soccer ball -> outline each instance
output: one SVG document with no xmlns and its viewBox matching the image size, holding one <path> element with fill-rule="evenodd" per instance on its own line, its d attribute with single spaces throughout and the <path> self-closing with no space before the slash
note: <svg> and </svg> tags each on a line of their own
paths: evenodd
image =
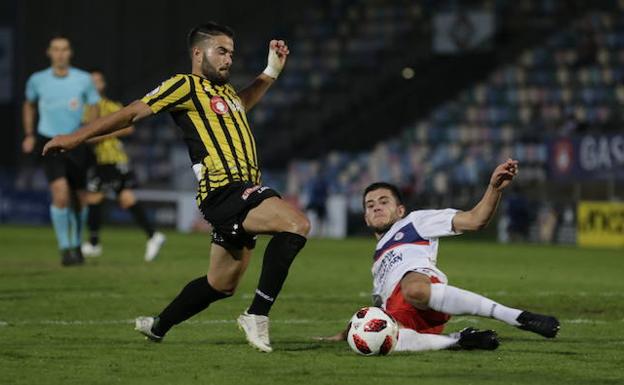
<svg viewBox="0 0 624 385">
<path fill-rule="evenodd" d="M 369 356 L 374 355 L 387 355 L 391 353 L 395 347 L 398 339 L 399 328 L 397 322 L 387 313 L 382 309 L 378 307 L 364 307 L 357 311 L 350 321 L 347 339 L 349 345 L 353 351 L 361 355 Z"/>
</svg>

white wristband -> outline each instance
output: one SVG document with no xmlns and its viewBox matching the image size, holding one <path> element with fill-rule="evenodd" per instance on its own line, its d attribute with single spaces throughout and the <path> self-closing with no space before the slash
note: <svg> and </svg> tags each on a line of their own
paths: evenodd
<svg viewBox="0 0 624 385">
<path fill-rule="evenodd" d="M 280 71 L 276 69 L 269 65 L 264 69 L 263 74 L 264 74 L 274 79 L 277 79 L 279 75 Z"/>
</svg>

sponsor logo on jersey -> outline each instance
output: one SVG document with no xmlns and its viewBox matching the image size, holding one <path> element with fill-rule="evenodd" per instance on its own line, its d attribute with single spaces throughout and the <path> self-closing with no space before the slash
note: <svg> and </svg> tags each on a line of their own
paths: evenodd
<svg viewBox="0 0 624 385">
<path fill-rule="evenodd" d="M 374 265 L 373 275 L 374 277 L 376 287 L 383 287 L 387 278 L 389 272 L 394 269 L 397 265 L 403 261 L 403 254 L 396 250 L 389 250 L 384 254 L 383 258 Z"/>
<path fill-rule="evenodd" d="M 229 108 L 227 103 L 226 103 L 224 99 L 219 96 L 213 96 L 210 100 L 211 109 L 217 114 L 222 115 L 223 115 L 229 112 Z"/>
<path fill-rule="evenodd" d="M 227 103 L 230 108 L 230 109 L 235 110 L 240 112 L 244 112 L 244 109 L 240 101 L 236 100 L 228 100 Z"/>
</svg>

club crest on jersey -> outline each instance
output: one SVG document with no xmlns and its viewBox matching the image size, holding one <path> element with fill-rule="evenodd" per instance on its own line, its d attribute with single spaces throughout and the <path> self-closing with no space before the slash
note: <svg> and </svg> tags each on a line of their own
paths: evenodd
<svg viewBox="0 0 624 385">
<path fill-rule="evenodd" d="M 76 98 L 72 98 L 69 102 L 69 108 L 74 111 L 78 110 L 80 106 L 80 101 Z"/>
<path fill-rule="evenodd" d="M 210 100 L 211 109 L 217 114 L 222 115 L 226 114 L 229 110 L 228 106 L 224 99 L 219 96 L 213 96 Z"/>
<path fill-rule="evenodd" d="M 404 234 L 403 232 L 399 232 L 394 236 L 394 240 L 397 241 L 398 241 L 404 238 Z"/>
</svg>

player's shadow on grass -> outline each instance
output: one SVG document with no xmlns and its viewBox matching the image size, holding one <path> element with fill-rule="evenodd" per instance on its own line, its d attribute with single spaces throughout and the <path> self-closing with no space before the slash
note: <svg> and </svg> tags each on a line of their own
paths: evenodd
<svg viewBox="0 0 624 385">
<path fill-rule="evenodd" d="M 272 341 L 273 349 L 281 351 L 302 351 L 317 350 L 322 348 L 323 344 L 316 342 L 311 342 L 295 340 L 285 341 L 275 340 L 277 341 Z M 232 340 L 222 341 L 207 340 L 202 343 L 210 343 L 216 345 L 248 345 L 247 341 L 243 340 L 233 341 Z"/>
<path fill-rule="evenodd" d="M 276 343 L 276 350 L 283 351 L 289 351 L 293 352 L 298 351 L 305 351 L 318 350 L 324 348 L 324 346 L 317 342 L 293 341 L 282 341 Z"/>
</svg>

